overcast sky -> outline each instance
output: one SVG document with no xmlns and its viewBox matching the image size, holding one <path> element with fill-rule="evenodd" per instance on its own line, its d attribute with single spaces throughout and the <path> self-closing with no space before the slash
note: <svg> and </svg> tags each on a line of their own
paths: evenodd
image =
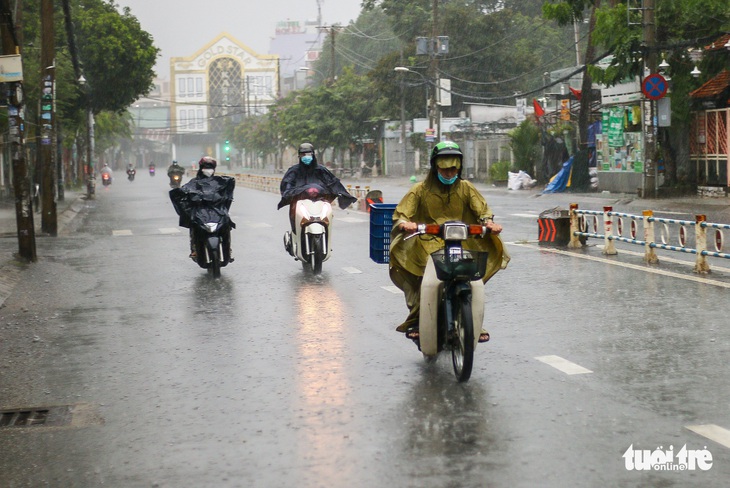
<svg viewBox="0 0 730 488">
<path fill-rule="evenodd" d="M 316 20 L 318 11 L 318 0 L 115 0 L 120 7 L 129 7 L 132 13 L 140 21 L 141 27 L 152 35 L 156 46 L 161 50 L 156 69 L 159 76 L 169 79 L 169 58 L 190 56 L 221 33 L 225 31 L 259 54 L 268 54 L 270 38 L 274 35 L 277 23 L 281 21 L 295 21 Z M 320 0 L 323 24 L 336 24 L 346 25 L 351 20 L 355 20 L 360 12 L 360 0 Z"/>
</svg>

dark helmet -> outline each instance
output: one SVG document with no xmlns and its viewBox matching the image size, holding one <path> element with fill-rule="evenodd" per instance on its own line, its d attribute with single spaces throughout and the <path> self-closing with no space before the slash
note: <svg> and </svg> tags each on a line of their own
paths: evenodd
<svg viewBox="0 0 730 488">
<path fill-rule="evenodd" d="M 211 157 L 205 156 L 200 159 L 198 165 L 200 169 L 215 169 L 217 165 L 217 161 L 215 159 Z"/>
<path fill-rule="evenodd" d="M 432 168 L 435 168 L 436 158 L 440 156 L 457 156 L 463 164 L 463 154 L 461 151 L 459 146 L 455 142 L 449 141 L 443 141 L 445 142 L 440 142 L 434 146 L 431 154 L 430 163 Z"/>
<path fill-rule="evenodd" d="M 314 167 L 318 164 L 316 156 L 313 145 L 310 143 L 305 142 L 300 145 L 298 149 L 298 157 L 301 164 L 306 164 L 301 162 L 302 157 L 306 154 L 311 155 L 313 161 L 307 165 L 310 167 Z"/>
<path fill-rule="evenodd" d="M 178 164 L 177 160 L 173 160 L 172 163 L 172 165 L 176 165 Z"/>
</svg>

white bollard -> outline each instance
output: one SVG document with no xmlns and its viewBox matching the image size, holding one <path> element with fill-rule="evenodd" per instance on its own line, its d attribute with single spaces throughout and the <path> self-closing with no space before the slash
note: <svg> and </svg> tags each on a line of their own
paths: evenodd
<svg viewBox="0 0 730 488">
<path fill-rule="evenodd" d="M 696 241 L 696 248 L 697 254 L 694 272 L 701 274 L 706 274 L 710 272 L 710 268 L 705 255 L 702 252 L 707 250 L 706 228 L 701 224 L 706 222 L 706 215 L 696 215 L 695 235 Z"/>
<path fill-rule="evenodd" d="M 578 203 L 571 203 L 569 207 L 570 217 L 570 240 L 568 244 L 568 248 L 579 248 L 583 247 L 579 237 L 575 233 L 580 231 L 579 216 L 576 212 L 578 209 Z"/>
<path fill-rule="evenodd" d="M 612 211 L 612 206 L 604 206 L 604 245 L 603 254 L 608 255 L 616 255 L 617 253 L 614 242 L 609 238 L 612 234 L 613 230 L 613 220 L 611 215 L 608 214 Z"/>
<path fill-rule="evenodd" d="M 645 252 L 644 261 L 649 264 L 655 264 L 659 261 L 654 248 L 650 245 L 655 242 L 655 234 L 653 220 L 649 220 L 653 217 L 653 211 L 649 210 L 645 210 L 643 213 L 643 226 L 644 230 Z"/>
</svg>

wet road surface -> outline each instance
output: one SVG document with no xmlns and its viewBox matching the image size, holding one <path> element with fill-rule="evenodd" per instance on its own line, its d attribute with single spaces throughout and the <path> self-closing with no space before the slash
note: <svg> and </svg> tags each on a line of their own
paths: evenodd
<svg viewBox="0 0 730 488">
<path fill-rule="evenodd" d="M 167 195 L 166 179 L 141 173 L 132 184 L 121 178 L 98 195 L 68 234 L 39 241 L 39 262 L 27 268 L 0 311 L 0 409 L 70 405 L 75 413 L 67 425 L 0 428 L 0 486 L 193 486 L 409 486 L 721 486 L 730 475 L 730 445 L 699 435 L 687 427 L 712 424 L 730 430 L 727 354 L 730 344 L 724 313 L 728 290 L 719 285 L 670 277 L 641 270 L 641 258 L 626 254 L 606 260 L 595 247 L 577 253 L 595 260 L 551 252 L 537 245 L 535 215 L 558 200 L 486 194 L 505 231 L 513 259 L 509 267 L 488 283 L 485 321 L 493 340 L 477 349 L 472 380 L 458 385 L 446 355 L 434 364 L 425 364 L 415 346 L 393 330 L 407 313 L 402 294 L 393 292 L 386 267 L 368 260 L 368 215 L 357 211 L 336 211 L 332 253 L 320 278 L 309 275 L 284 251 L 281 238 L 288 225 L 286 210 L 275 211 L 278 196 L 238 187 L 231 213 L 238 226 L 232 236 L 235 260 L 216 281 L 189 260 L 187 230 L 180 228 Z M 628 449 L 680 448 L 709 450 L 713 457 L 712 469 L 675 472 L 627 470 L 623 456 Z M 406 187 L 391 184 L 386 190 L 386 201 L 397 201 Z M 687 266 L 666 264 L 678 273 L 693 276 Z M 17 242 L 2 238 L 2 251 L 12 250 Z M 637 268 L 618 266 L 608 261 L 635 264 Z M 711 280 L 727 281 L 719 272 Z"/>
</svg>

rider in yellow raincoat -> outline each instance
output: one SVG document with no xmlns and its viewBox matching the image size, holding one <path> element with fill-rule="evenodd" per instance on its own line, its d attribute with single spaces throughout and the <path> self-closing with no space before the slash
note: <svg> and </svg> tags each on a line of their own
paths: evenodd
<svg viewBox="0 0 730 488">
<path fill-rule="evenodd" d="M 392 282 L 405 293 L 406 302 L 410 311 L 406 320 L 395 330 L 406 333 L 407 338 L 418 338 L 418 325 L 420 305 L 420 289 L 423 276 L 430 254 L 444 247 L 443 240 L 435 236 L 423 235 L 407 240 L 403 239 L 416 230 L 417 224 L 441 224 L 447 221 L 456 220 L 469 224 L 485 224 L 492 232 L 481 239 L 470 239 L 464 242 L 464 249 L 489 252 L 486 274 L 483 279 L 484 283 L 501 269 L 505 268 L 510 258 L 499 236 L 502 226 L 493 222 L 493 214 L 486 201 L 473 184 L 461 178 L 463 156 L 458 145 L 453 142 L 441 142 L 434 147 L 431 156 L 431 169 L 425 181 L 414 185 L 398 204 L 393 215 L 393 226 L 391 234 L 389 269 Z M 479 342 L 489 341 L 489 334 L 482 329 Z"/>
</svg>

